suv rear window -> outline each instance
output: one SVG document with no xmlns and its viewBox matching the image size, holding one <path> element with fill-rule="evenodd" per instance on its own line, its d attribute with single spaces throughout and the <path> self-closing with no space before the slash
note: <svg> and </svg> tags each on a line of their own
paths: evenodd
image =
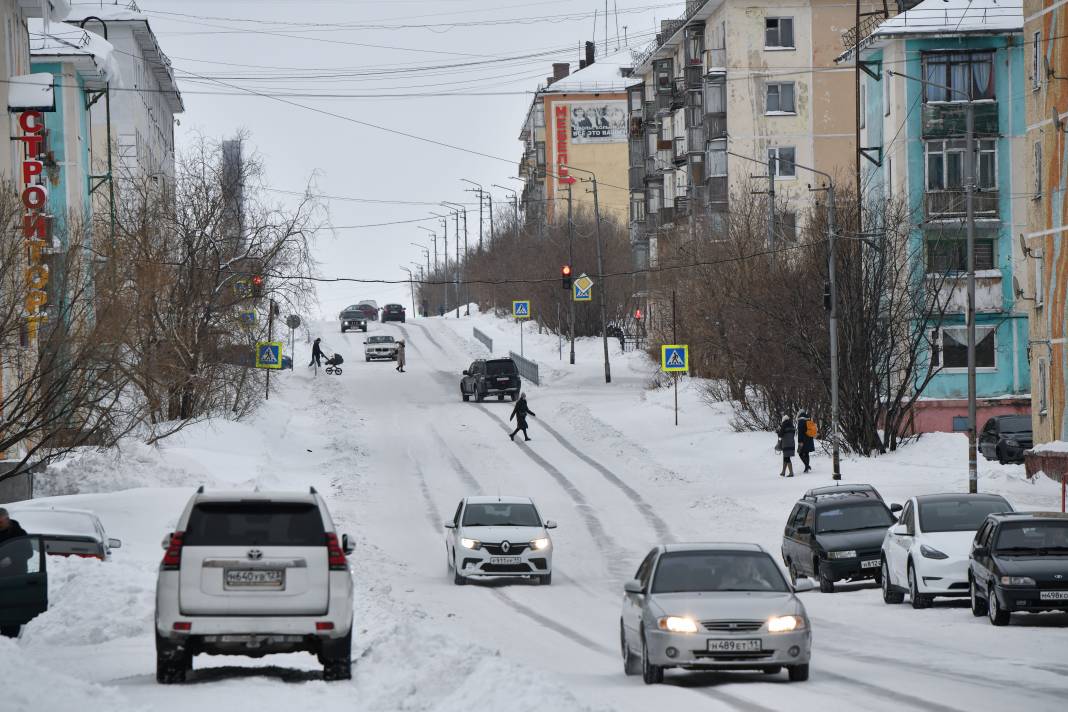
<svg viewBox="0 0 1068 712">
<path fill-rule="evenodd" d="M 518 372 L 515 363 L 509 359 L 503 360 L 486 361 L 487 374 L 492 376 L 505 375 L 514 375 Z"/>
<path fill-rule="evenodd" d="M 325 531 L 318 507 L 312 503 L 262 502 L 207 502 L 196 505 L 191 513 L 183 542 L 188 546 L 325 546 Z"/>
</svg>

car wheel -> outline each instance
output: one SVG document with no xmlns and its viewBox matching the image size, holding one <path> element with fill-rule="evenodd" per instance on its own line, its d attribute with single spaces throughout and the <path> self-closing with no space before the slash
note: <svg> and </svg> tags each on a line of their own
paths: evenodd
<svg viewBox="0 0 1068 712">
<path fill-rule="evenodd" d="M 1011 615 L 1008 611 L 1001 609 L 995 593 L 988 588 L 987 595 L 987 607 L 988 617 L 992 625 L 997 626 L 1004 626 L 1008 625 Z"/>
<path fill-rule="evenodd" d="M 903 603 L 904 595 L 901 591 L 894 589 L 890 578 L 887 564 L 884 559 L 881 568 L 881 586 L 884 603 L 889 604 L 898 604 Z"/>
<path fill-rule="evenodd" d="M 499 402 L 502 402 L 504 399 L 504 394 L 499 394 L 498 397 L 497 396 Z"/>
<path fill-rule="evenodd" d="M 830 578 L 830 574 L 820 568 L 818 562 L 815 562 L 814 569 L 817 572 L 818 576 L 820 591 L 826 593 L 835 593 L 835 584 L 834 579 Z"/>
<path fill-rule="evenodd" d="M 484 400 L 485 396 L 479 387 L 476 386 L 475 395 L 476 401 L 481 403 Z"/>
<path fill-rule="evenodd" d="M 519 391 L 511 393 L 510 397 L 513 402 L 517 401 L 519 397 Z"/>
<path fill-rule="evenodd" d="M 800 665 L 788 666 L 788 670 L 789 680 L 792 682 L 803 682 L 809 680 L 809 664 L 804 664 Z"/>
<path fill-rule="evenodd" d="M 550 573 L 538 576 L 538 583 L 542 586 L 546 586 L 551 585 L 552 580 L 552 576 L 551 571 Z"/>
<path fill-rule="evenodd" d="M 987 601 L 979 596 L 978 591 L 978 587 L 974 579 L 970 577 L 969 585 L 970 603 L 971 611 L 974 617 L 980 617 L 987 614 Z"/>
<path fill-rule="evenodd" d="M 999 445 L 996 449 L 996 458 L 999 464 L 1003 465 L 1007 464 L 1002 448 Z"/>
<path fill-rule="evenodd" d="M 366 362 L 370 362 L 372 360 L 370 356 L 366 356 L 368 357 L 365 357 Z"/>
<path fill-rule="evenodd" d="M 648 654 L 648 648 L 644 636 L 642 637 L 641 658 L 641 667 L 643 682 L 648 685 L 663 683 L 663 675 L 664 671 L 663 667 L 651 664 Z"/>
<path fill-rule="evenodd" d="M 187 672 L 191 667 L 191 656 L 183 649 L 162 638 L 157 633 L 156 640 L 157 663 L 156 670 L 156 678 L 158 684 L 179 684 L 185 682 Z"/>
<path fill-rule="evenodd" d="M 470 395 L 465 393 L 462 390 L 461 393 L 463 402 L 469 402 L 470 400 Z"/>
<path fill-rule="evenodd" d="M 914 609 L 922 609 L 929 608 L 932 603 L 932 597 L 918 592 L 918 581 L 913 564 L 910 562 L 908 565 L 908 579 L 910 603 Z"/>
<path fill-rule="evenodd" d="M 335 641 L 324 642 L 324 651 L 322 661 L 324 671 L 323 676 L 324 681 L 338 681 L 351 679 L 351 630 L 345 637 Z"/>
<path fill-rule="evenodd" d="M 620 624 L 621 649 L 624 665 L 624 669 L 625 675 L 632 676 L 639 675 L 642 671 L 642 665 L 640 657 L 632 652 L 627 643 L 623 622 L 621 619 Z"/>
<path fill-rule="evenodd" d="M 346 333 L 346 329 L 343 325 L 341 328 L 341 332 L 342 334 Z"/>
</svg>

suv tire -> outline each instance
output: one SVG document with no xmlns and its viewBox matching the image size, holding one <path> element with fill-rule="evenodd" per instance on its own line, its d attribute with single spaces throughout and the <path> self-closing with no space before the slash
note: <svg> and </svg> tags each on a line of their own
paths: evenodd
<svg viewBox="0 0 1068 712">
<path fill-rule="evenodd" d="M 351 647 L 352 635 L 351 627 L 349 633 L 341 639 L 323 641 L 323 650 L 320 656 L 320 661 L 323 665 L 323 681 L 351 680 Z"/>
<path fill-rule="evenodd" d="M 464 392 L 463 391 L 461 387 L 461 394 L 463 402 L 469 402 L 470 400 L 470 395 Z"/>
<path fill-rule="evenodd" d="M 929 608 L 932 604 L 932 597 L 918 592 L 918 582 L 913 564 L 909 561 L 908 568 L 908 578 L 910 602 L 913 609 L 924 609 Z"/>
<path fill-rule="evenodd" d="M 475 391 L 475 395 L 476 401 L 481 403 L 484 400 L 485 396 L 482 391 L 480 387 L 476 383 Z"/>
<path fill-rule="evenodd" d="M 974 617 L 982 617 L 988 613 L 988 602 L 979 596 L 978 587 L 973 577 L 970 577 L 969 582 L 970 604 L 971 611 Z"/>
<path fill-rule="evenodd" d="M 460 571 L 454 571 L 454 584 L 458 586 L 466 585 L 467 579 L 458 572 Z"/>
<path fill-rule="evenodd" d="M 887 604 L 899 604 L 903 602 L 904 598 L 904 594 L 893 586 L 890 578 L 887 564 L 884 557 L 881 567 L 882 572 L 881 577 L 881 585 L 883 601 Z"/>
<path fill-rule="evenodd" d="M 156 633 L 156 651 L 157 655 L 156 674 L 157 684 L 179 684 L 186 682 L 186 674 L 192 667 L 192 656 L 180 647 L 161 637 Z"/>
<path fill-rule="evenodd" d="M 341 326 L 340 330 L 342 334 L 346 333 L 346 328 L 345 326 Z"/>
<path fill-rule="evenodd" d="M 552 576 L 551 571 L 550 573 L 538 576 L 538 581 L 539 585 L 544 586 L 551 585 L 552 581 Z"/>
<path fill-rule="evenodd" d="M 516 391 L 512 393 L 511 392 L 510 397 L 512 402 L 514 402 L 518 400 L 519 396 L 519 391 Z"/>
</svg>

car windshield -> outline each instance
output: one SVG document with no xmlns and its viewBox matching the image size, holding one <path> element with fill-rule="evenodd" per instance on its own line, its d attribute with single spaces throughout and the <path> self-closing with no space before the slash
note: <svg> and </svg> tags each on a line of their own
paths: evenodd
<svg viewBox="0 0 1068 712">
<path fill-rule="evenodd" d="M 517 371 L 515 363 L 510 360 L 495 360 L 486 362 L 487 374 L 492 376 L 503 375 L 514 375 Z"/>
<path fill-rule="evenodd" d="M 542 526 L 537 511 L 531 503 L 501 503 L 469 503 L 465 509 L 462 524 L 464 526 L 514 526 L 535 527 Z"/>
<path fill-rule="evenodd" d="M 920 500 L 918 509 L 920 529 L 925 532 L 976 531 L 989 513 L 1012 511 L 1006 500 L 985 498 L 962 498 L 960 499 L 942 500 Z"/>
<path fill-rule="evenodd" d="M 1011 416 L 1000 419 L 1000 430 L 1004 433 L 1030 433 L 1032 430 L 1032 422 L 1030 417 L 1022 416 Z"/>
<path fill-rule="evenodd" d="M 683 551 L 667 553 L 660 557 L 651 588 L 652 593 L 722 592 L 733 591 L 754 591 L 787 592 L 789 589 L 783 576 L 770 556 L 763 552 L 718 551 Z"/>
<path fill-rule="evenodd" d="M 817 512 L 817 533 L 829 533 L 890 526 L 893 522 L 892 516 L 884 504 L 873 502 L 846 505 L 822 509 Z"/>
<path fill-rule="evenodd" d="M 1015 551 L 1068 553 L 1068 521 L 1030 521 L 1004 524 L 1001 528 L 996 542 L 995 551 L 1001 553 L 1007 553 Z"/>
<path fill-rule="evenodd" d="M 344 311 L 348 312 L 357 311 L 358 311 L 362 308 L 358 305 L 351 305 L 347 307 L 346 307 Z"/>
<path fill-rule="evenodd" d="M 293 546 L 298 547 L 325 546 L 326 538 L 322 516 L 314 503 L 257 501 L 231 502 L 205 502 L 196 505 L 191 513 L 184 537 L 184 544 L 188 546 Z"/>
<path fill-rule="evenodd" d="M 394 338 L 391 336 L 373 336 L 368 339 L 368 343 L 394 343 Z"/>
</svg>

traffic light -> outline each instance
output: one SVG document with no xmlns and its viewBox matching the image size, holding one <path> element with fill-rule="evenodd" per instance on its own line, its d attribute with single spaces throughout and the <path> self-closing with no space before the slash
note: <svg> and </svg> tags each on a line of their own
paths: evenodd
<svg viewBox="0 0 1068 712">
<path fill-rule="evenodd" d="M 262 297 L 263 293 L 265 280 L 262 275 L 257 274 L 252 276 L 250 280 L 252 289 L 252 294 L 253 298 L 258 299 Z"/>
<path fill-rule="evenodd" d="M 634 314 L 634 319 L 638 321 L 639 321 L 643 318 L 643 314 L 640 308 L 636 308 Z"/>
<path fill-rule="evenodd" d="M 566 290 L 570 290 L 572 286 L 572 270 L 570 265 L 562 265 L 561 270 L 562 288 Z"/>
</svg>

